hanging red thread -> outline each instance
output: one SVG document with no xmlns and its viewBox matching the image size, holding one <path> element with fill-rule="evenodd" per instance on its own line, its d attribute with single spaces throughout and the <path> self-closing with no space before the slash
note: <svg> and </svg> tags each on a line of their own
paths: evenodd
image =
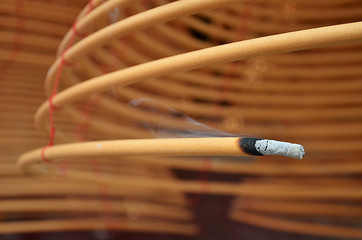
<svg viewBox="0 0 362 240">
<path fill-rule="evenodd" d="M 81 33 L 77 30 L 76 23 L 72 26 L 72 28 L 73 34 L 81 38 L 83 38 L 87 36 L 87 34 L 85 33 Z"/>
<path fill-rule="evenodd" d="M 48 99 L 49 107 L 49 126 L 50 130 L 49 139 L 49 143 L 47 146 L 43 147 L 41 156 L 44 162 L 49 162 L 49 160 L 45 158 L 45 152 L 46 148 L 54 145 L 55 133 L 56 131 L 54 125 L 54 112 L 57 111 L 61 110 L 63 108 L 55 106 L 53 100 L 58 91 L 59 84 L 62 72 L 63 66 L 71 67 L 76 63 L 71 63 L 67 61 L 66 62 L 65 55 L 67 50 L 73 45 L 74 39 L 75 36 L 77 32 L 76 28 L 77 24 L 77 21 L 72 27 L 72 34 L 65 51 L 63 51 L 60 57 L 60 63 L 58 67 L 55 79 L 52 93 Z M 91 0 L 89 4 L 88 3 L 89 8 L 86 14 L 88 14 L 94 7 L 93 0 Z"/>
<path fill-rule="evenodd" d="M 3 61 L 4 62 L 0 68 L 0 79 L 6 75 L 8 71 L 12 68 L 12 66 L 15 62 L 16 58 L 18 54 L 21 49 L 22 43 L 22 37 L 23 33 L 25 30 L 25 26 L 27 25 L 27 21 L 24 22 L 24 20 L 21 16 L 24 11 L 24 7 L 22 2 L 21 0 L 17 0 L 14 2 L 15 6 L 15 14 L 19 16 L 16 19 L 15 28 L 15 32 L 12 49 L 11 50 L 11 54 L 7 60 Z"/>
</svg>

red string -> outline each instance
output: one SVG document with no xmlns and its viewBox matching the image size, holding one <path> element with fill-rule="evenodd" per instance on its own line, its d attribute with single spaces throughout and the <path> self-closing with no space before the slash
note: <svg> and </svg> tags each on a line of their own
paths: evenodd
<svg viewBox="0 0 362 240">
<path fill-rule="evenodd" d="M 208 173 L 211 168 L 212 164 L 211 160 L 208 158 L 203 160 L 203 168 L 201 172 L 200 173 L 199 182 L 200 180 L 201 189 L 201 193 L 197 198 L 192 201 L 192 205 L 195 206 L 197 205 L 201 198 L 201 194 L 206 194 L 209 190 L 209 188 Z M 229 66 L 226 76 L 223 80 L 223 86 L 220 93 L 219 97 L 218 102 L 221 103 L 226 100 L 229 93 L 230 93 L 232 80 L 231 82 L 231 74 L 237 65 L 230 63 Z M 215 113 L 221 112 L 223 110 L 222 105 L 218 104 L 217 104 L 215 109 Z"/>
<path fill-rule="evenodd" d="M 82 38 L 87 36 L 87 34 L 85 33 L 81 33 L 78 31 L 76 25 L 77 27 L 77 23 L 75 23 L 72 27 L 73 34 L 79 36 L 77 37 L 81 37 Z"/>
<path fill-rule="evenodd" d="M 49 102 L 50 108 L 54 111 L 59 111 L 63 109 L 60 107 L 55 106 L 53 103 L 53 98 L 56 96 L 54 95 L 56 94 L 52 93 L 48 100 Z"/>
<path fill-rule="evenodd" d="M 238 32 L 241 39 L 241 40 L 245 39 L 245 35 L 247 26 L 251 17 L 253 13 L 252 11 L 253 7 L 249 2 L 245 2 L 247 3 L 244 3 L 244 14 L 240 19 L 240 24 L 239 28 L 237 32 Z"/>
<path fill-rule="evenodd" d="M 44 146 L 41 151 L 41 157 L 44 163 L 45 162 L 50 162 L 50 160 L 45 157 L 45 152 L 46 148 L 52 146 L 50 145 L 46 145 L 48 146 Z"/>
<path fill-rule="evenodd" d="M 231 86 L 232 80 L 231 82 L 232 77 L 231 74 L 236 67 L 236 64 L 230 63 L 228 67 L 228 70 L 226 75 L 223 80 L 223 85 L 220 94 L 218 98 L 218 102 L 221 103 L 222 103 L 227 100 L 227 97 L 230 92 L 231 88 Z M 215 109 L 216 113 L 217 111 L 218 113 L 223 111 L 223 107 L 222 104 L 216 104 Z"/>
<path fill-rule="evenodd" d="M 208 175 L 212 165 L 212 163 L 211 159 L 207 158 L 203 160 L 203 167 L 199 177 L 200 185 L 201 186 L 200 193 L 196 198 L 191 201 L 191 206 L 195 206 L 200 202 L 201 198 L 201 194 L 205 194 L 209 192 L 209 186 Z M 219 97 L 219 102 L 223 101 L 227 98 L 227 94 L 229 94 L 231 87 L 231 77 L 227 76 L 231 74 L 227 74 L 223 81 L 223 85 L 224 85 Z M 218 104 L 217 104 L 214 112 L 218 112 L 222 111 L 222 105 Z M 237 65 L 231 64 L 229 69 L 228 72 L 232 72 L 233 68 Z"/>
<path fill-rule="evenodd" d="M 65 179 L 67 170 L 68 168 L 69 160 L 64 160 L 61 165 L 59 171 L 60 171 L 60 175 L 64 177 L 62 178 Z"/>
<path fill-rule="evenodd" d="M 84 132 L 89 128 L 91 121 L 91 110 L 94 105 L 97 104 L 100 99 L 101 95 L 100 94 L 96 94 L 94 98 L 85 103 L 83 107 L 83 115 L 85 119 L 83 123 L 81 123 L 77 124 L 77 125 L 74 132 L 75 138 L 79 140 L 79 141 L 83 141 L 84 139 Z"/>
<path fill-rule="evenodd" d="M 88 9 L 85 15 L 86 15 L 94 9 L 94 5 L 93 1 L 95 0 L 91 0 L 88 5 Z"/>
<path fill-rule="evenodd" d="M 54 145 L 55 133 L 56 131 L 54 125 L 54 112 L 63 109 L 54 105 L 53 100 L 58 91 L 59 84 L 61 77 L 63 66 L 73 67 L 72 66 L 76 63 L 71 63 L 67 61 L 66 62 L 65 55 L 66 51 L 73 45 L 75 35 L 77 34 L 76 25 L 78 23 L 75 23 L 72 28 L 73 29 L 72 34 L 65 51 L 63 51 L 60 57 L 61 60 L 57 70 L 52 93 L 48 99 L 48 103 L 50 108 L 49 111 L 49 127 L 50 129 L 49 142 L 48 146 L 43 147 L 42 152 L 42 158 L 44 162 L 49 162 L 49 160 L 45 158 L 45 152 L 46 148 Z M 90 8 L 88 12 L 85 14 L 87 14 L 92 10 L 94 6 L 93 4 L 93 0 L 89 3 Z"/>
<path fill-rule="evenodd" d="M 200 189 L 200 194 L 196 195 L 195 197 L 191 199 L 190 204 L 191 207 L 196 207 L 200 201 L 202 197 L 202 195 L 207 193 L 209 190 L 209 183 L 208 179 L 209 171 L 211 168 L 211 159 L 209 158 L 205 158 L 202 163 L 203 165 L 199 175 Z"/>
<path fill-rule="evenodd" d="M 106 198 L 109 196 L 109 189 L 107 185 L 103 183 L 100 183 L 98 186 L 98 190 L 102 199 L 102 204 L 104 215 L 109 217 L 112 212 L 112 206 L 111 202 Z M 99 163 L 97 159 L 92 159 L 91 158 L 90 163 L 93 167 L 93 171 L 96 176 L 99 176 L 101 172 L 100 169 Z M 113 225 L 114 227 L 114 223 L 112 219 L 112 218 L 106 218 L 106 223 L 110 229 Z"/>
<path fill-rule="evenodd" d="M 50 130 L 49 143 L 48 145 L 43 147 L 41 151 L 41 157 L 44 162 L 50 162 L 50 160 L 45 157 L 45 150 L 49 147 L 53 146 L 54 142 L 55 134 L 56 130 L 54 126 L 54 112 L 63 109 L 54 105 L 53 100 L 56 94 L 57 94 L 63 66 L 71 67 L 76 63 L 71 63 L 66 61 L 65 56 L 66 51 L 72 46 L 75 36 L 83 37 L 87 35 L 79 32 L 76 27 L 77 23 L 72 26 L 72 34 L 65 51 L 63 51 L 60 57 L 61 61 L 57 70 L 52 93 L 49 98 L 48 101 L 50 107 L 49 112 L 49 126 Z M 88 126 L 91 119 L 90 116 L 90 111 L 91 105 L 99 100 L 100 95 L 97 95 L 89 104 L 88 108 L 86 108 L 84 113 L 86 118 L 84 125 L 84 128 Z M 108 194 L 108 187 L 104 184 L 99 184 L 99 194 L 105 198 Z M 111 213 L 112 209 L 110 201 L 103 200 L 103 208 L 105 213 Z M 65 176 L 68 166 L 68 161 L 65 161 L 62 165 L 60 169 L 60 174 Z M 89 8 L 85 15 L 94 9 L 94 5 L 93 0 L 91 0 L 88 5 Z M 97 164 L 93 162 L 94 171 L 99 174 L 99 169 Z M 107 223 L 111 229 L 114 222 L 108 220 Z"/>
<path fill-rule="evenodd" d="M 11 54 L 7 60 L 3 61 L 4 62 L 0 68 L 0 79 L 5 76 L 12 67 L 18 54 L 21 49 L 22 43 L 22 35 L 25 29 L 26 24 L 27 22 L 24 23 L 23 18 L 20 17 L 22 12 L 24 12 L 22 0 L 17 0 L 14 2 L 15 8 L 15 15 L 19 15 L 16 19 L 15 28 L 16 32 L 14 36 L 13 45 L 11 50 Z"/>
<path fill-rule="evenodd" d="M 211 160 L 208 158 L 207 158 L 203 160 L 203 170 L 200 175 L 201 181 L 201 192 L 206 193 L 209 191 L 209 187 L 208 176 L 209 171 L 211 167 Z"/>
<path fill-rule="evenodd" d="M 62 65 L 70 67 L 74 66 L 75 63 L 73 62 L 74 63 L 68 62 L 65 58 L 65 56 L 66 50 L 62 52 L 61 57 L 61 65 Z M 71 40 L 73 40 L 74 36 L 74 35 L 73 33 Z M 69 41 L 72 42 L 74 41 Z"/>
</svg>

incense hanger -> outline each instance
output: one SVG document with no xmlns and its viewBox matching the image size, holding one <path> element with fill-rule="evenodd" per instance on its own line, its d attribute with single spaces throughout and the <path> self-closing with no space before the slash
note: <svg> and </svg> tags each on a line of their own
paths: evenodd
<svg viewBox="0 0 362 240">
<path fill-rule="evenodd" d="M 63 188 L 74 191 L 102 185 L 122 190 L 127 194 L 147 192 L 148 202 L 156 192 L 170 192 L 182 200 L 182 193 L 229 195 L 236 197 L 229 216 L 233 220 L 266 228 L 312 235 L 359 238 L 362 232 L 352 225 L 361 217 L 355 213 L 362 193 L 358 186 L 358 176 L 348 181 L 342 180 L 346 176 L 360 173 L 361 115 L 360 48 L 361 35 L 360 8 L 357 1 L 295 1 L 285 5 L 279 2 L 253 1 L 246 4 L 236 0 L 214 1 L 152 1 L 146 6 L 137 1 L 93 1 L 85 7 L 59 46 L 56 60 L 46 76 L 45 93 L 49 99 L 40 106 L 35 116 L 36 125 L 44 133 L 54 138 L 54 144 L 25 153 L 19 159 L 18 164 L 23 172 L 48 178 L 65 176 L 70 183 Z M 241 183 L 210 181 L 206 192 L 199 180 L 178 180 L 168 173 L 172 169 L 181 169 L 251 175 L 260 181 L 245 180 Z M 154 125 L 175 134 L 200 129 L 190 125 L 188 121 L 199 121 L 206 125 L 248 137 L 188 138 L 153 139 Z M 3 227 L 15 231 L 47 231 L 59 229 L 58 224 L 65 224 L 62 230 L 87 229 L 105 224 L 98 219 L 89 218 L 80 220 L 58 220 L 43 226 L 36 222 Z M 129 226 L 127 220 L 120 219 L 113 224 L 104 227 L 110 229 L 144 231 L 164 231 L 148 221 Z M 192 224 L 170 225 L 169 231 L 181 234 L 198 234 L 198 229 Z M 204 160 L 194 156 L 230 156 L 239 156 L 238 162 L 226 159 L 210 160 L 210 168 L 205 171 Z M 353 217 L 349 223 L 322 224 L 313 220 L 321 216 L 333 220 L 339 217 Z M 101 174 L 96 174 L 89 166 L 90 158 L 97 158 L 105 166 Z M 251 156 L 268 154 L 299 158 L 304 155 L 304 148 L 294 141 L 306 146 L 306 160 L 298 161 L 281 157 Z M 44 59 L 24 56 L 22 62 L 43 65 Z M 133 101 L 145 97 L 153 100 L 139 106 L 132 105 Z M 150 173 L 156 168 L 163 168 L 165 173 L 160 179 Z M 49 184 L 43 183 L 48 195 L 56 194 Z M 7 189 L 5 194 L 20 194 L 20 190 Z M 287 143 L 255 137 L 278 139 L 279 135 Z M 117 169 L 132 163 L 138 163 L 123 171 Z M 54 204 L 52 211 L 62 211 L 62 206 Z M 276 129 L 277 123 L 285 124 L 285 130 Z M 61 163 L 68 162 L 69 166 L 63 173 Z M 47 197 L 50 204 L 59 200 Z M 185 208 L 180 216 L 189 213 Z M 119 227 L 126 222 L 129 228 Z M 246 164 L 248 157 L 254 162 Z M 242 117 L 235 114 L 242 110 Z M 160 211 L 167 211 L 156 204 Z M 163 216 L 159 211 L 154 217 Z M 122 204 L 114 199 L 113 204 Z M 75 143 L 81 139 L 87 142 Z M 319 211 L 308 211 L 315 208 Z"/>
</svg>

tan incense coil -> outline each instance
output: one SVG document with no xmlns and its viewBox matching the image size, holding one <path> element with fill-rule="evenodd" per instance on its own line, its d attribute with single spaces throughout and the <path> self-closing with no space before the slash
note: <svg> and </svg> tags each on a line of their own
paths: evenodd
<svg viewBox="0 0 362 240">
<path fill-rule="evenodd" d="M 47 134 L 55 145 L 25 153 L 18 162 L 23 171 L 38 175 L 58 175 L 61 167 L 55 163 L 67 160 L 67 169 L 60 174 L 70 181 L 86 180 L 86 185 L 105 184 L 122 189 L 130 188 L 138 192 L 149 191 L 179 193 L 203 193 L 236 196 L 235 205 L 230 210 L 231 219 L 266 228 L 312 235 L 360 238 L 362 233 L 357 224 L 361 216 L 352 212 L 360 207 L 361 141 L 361 55 L 362 25 L 360 21 L 362 9 L 358 1 L 252 1 L 246 2 L 235 0 L 212 1 L 208 0 L 188 1 L 139 1 L 93 1 L 94 10 L 86 6 L 60 44 L 57 59 L 50 69 L 45 81 L 45 93 L 50 99 L 40 106 L 35 116 L 36 125 Z M 166 177 L 158 178 L 149 173 L 156 169 L 171 169 L 204 170 L 202 160 L 194 155 L 224 156 L 229 155 L 244 155 L 238 148 L 237 139 L 226 134 L 227 139 L 217 138 L 150 139 L 166 133 L 176 137 L 185 134 L 216 134 L 209 127 L 237 134 L 302 143 L 306 148 L 306 158 L 299 162 L 279 157 L 253 158 L 252 163 L 243 158 L 238 161 L 212 160 L 208 171 L 226 174 L 236 173 L 251 177 L 240 182 L 209 181 L 207 192 L 200 188 L 200 180 L 183 180 Z M 87 166 L 91 158 L 97 158 L 104 168 L 101 174 L 96 174 Z M 323 208 L 321 212 L 307 213 L 300 209 Z M 130 172 L 116 170 L 130 164 Z M 352 217 L 352 220 L 335 219 L 337 217 Z M 79 221 L 79 229 L 84 228 L 84 222 Z M 197 233 L 190 225 L 190 233 Z"/>
<path fill-rule="evenodd" d="M 20 153 L 48 143 L 33 127 L 33 116 L 37 107 L 44 98 L 42 82 L 51 63 L 54 59 L 54 55 L 62 37 L 71 26 L 81 6 L 85 5 L 86 1 L 73 1 L 54 4 L 44 1 L 14 1 L 2 1 L 0 8 L 1 29 L 0 34 L 0 81 L 1 101 L 0 108 L 2 112 L 0 116 L 1 150 L 0 174 L 1 178 L 0 205 L 1 211 L 0 234 L 21 234 L 78 230 L 95 230 L 110 229 L 128 232 L 159 232 L 184 235 L 193 235 L 198 232 L 198 228 L 192 223 L 193 213 L 186 208 L 187 203 L 185 197 L 178 193 L 167 193 L 163 191 L 140 191 L 125 187 L 120 189 L 104 184 L 90 185 L 83 182 L 73 181 L 63 175 L 68 167 L 64 164 L 51 166 L 56 169 L 58 174 L 63 176 L 49 179 L 29 178 L 21 174 L 15 163 Z M 148 165 L 125 163 L 115 168 L 110 165 L 104 166 L 101 160 L 94 159 L 85 164 L 72 164 L 72 168 L 90 171 L 95 175 L 101 175 L 103 171 L 115 172 L 124 175 L 145 176 L 161 179 L 170 179 L 174 178 L 168 169 L 161 167 L 156 168 Z M 62 126 L 66 128 L 70 125 L 63 121 Z"/>
</svg>

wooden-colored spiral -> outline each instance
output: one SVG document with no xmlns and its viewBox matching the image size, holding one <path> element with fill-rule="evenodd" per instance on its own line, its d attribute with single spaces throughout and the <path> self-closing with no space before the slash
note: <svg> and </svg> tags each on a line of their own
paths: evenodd
<svg viewBox="0 0 362 240">
<path fill-rule="evenodd" d="M 24 213 L 24 221 L 0 223 L 0 232 L 29 232 L 105 228 L 114 230 L 159 232 L 194 235 L 199 233 L 184 194 L 209 194 L 235 197 L 228 216 L 234 221 L 281 231 L 330 237 L 361 238 L 361 198 L 362 90 L 362 44 L 361 2 L 357 0 L 305 1 L 182 0 L 178 1 L 160 0 L 93 0 L 80 10 L 78 0 L 57 10 L 64 13 L 61 21 L 49 12 L 55 11 L 55 6 L 42 3 L 25 3 L 23 11 L 14 9 L 16 0 L 8 0 L 0 9 L 1 26 L 8 30 L 1 31 L 1 58 L 12 57 L 9 48 L 15 39 L 22 39 L 21 51 L 16 54 L 17 69 L 2 82 L 5 95 L 0 108 L 10 112 L 2 120 L 8 125 L 1 130 L 14 147 L 5 150 L 4 167 L 11 169 L 14 153 L 37 148 L 22 155 L 17 163 L 23 172 L 41 176 L 23 178 L 17 172 L 6 177 L 8 184 L 1 193 L 7 200 L 0 203 L 0 208 Z M 236 155 L 236 144 L 219 143 L 220 139 L 208 138 L 209 142 L 201 143 L 205 136 L 212 137 L 250 136 L 302 143 L 306 149 L 306 158 L 300 161 L 277 157 L 261 157 L 217 158 L 217 156 Z M 199 179 L 179 179 L 171 170 L 197 171 L 239 176 L 240 183 L 208 179 L 206 190 Z M 52 212 L 60 215 L 58 219 L 25 220 L 31 209 L 40 213 Z M 31 115 L 35 105 L 40 105 L 35 114 L 35 125 L 51 139 L 49 145 L 33 129 Z M 26 30 L 19 35 L 19 19 L 30 15 L 34 16 Z M 67 209 L 69 193 L 86 196 Z M 40 87 L 31 83 L 29 79 L 45 80 L 45 98 Z M 16 119 L 22 119 L 21 132 L 14 131 Z M 132 215 L 126 206 L 137 205 L 138 214 Z M 56 59 L 45 74 L 56 48 Z M 207 156 L 210 162 L 205 171 L 205 158 L 198 155 Z M 26 199 L 35 193 L 40 199 Z M 107 199 L 102 202 L 96 201 L 95 196 Z M 34 186 L 32 191 L 26 190 L 24 186 Z M 161 137 L 171 137 L 177 139 L 155 139 Z M 86 209 L 79 208 L 77 204 L 84 204 Z M 75 219 L 74 214 L 82 216 Z"/>
</svg>

